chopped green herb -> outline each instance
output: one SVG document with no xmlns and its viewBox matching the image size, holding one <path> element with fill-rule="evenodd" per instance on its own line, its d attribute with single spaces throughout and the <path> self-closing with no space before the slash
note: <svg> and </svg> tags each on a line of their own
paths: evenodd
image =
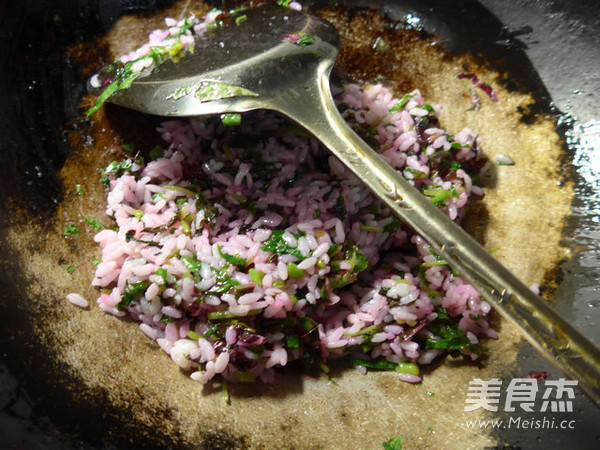
<svg viewBox="0 0 600 450">
<path fill-rule="evenodd" d="M 187 86 L 182 86 L 177 89 L 166 97 L 167 100 L 178 100 L 186 96 L 190 93 L 192 88 L 191 85 L 185 85 Z"/>
<path fill-rule="evenodd" d="M 389 110 L 392 114 L 399 111 L 400 110 L 408 103 L 410 99 L 416 96 L 416 93 L 412 93 L 410 94 L 406 94 Z"/>
<path fill-rule="evenodd" d="M 128 89 L 134 81 L 138 78 L 140 74 L 131 72 L 131 62 L 125 65 L 126 69 L 121 77 L 111 82 L 102 92 L 98 97 L 96 105 L 90 108 L 87 113 L 87 117 L 89 117 L 94 113 L 99 110 L 108 99 L 112 95 L 116 92 L 121 90 Z"/>
<path fill-rule="evenodd" d="M 101 181 L 108 187 L 109 185 L 109 175 L 113 175 L 115 179 L 118 178 L 128 171 L 132 169 L 133 165 L 132 160 L 125 160 L 120 162 L 114 161 L 109 164 L 104 171 L 104 177 Z"/>
<path fill-rule="evenodd" d="M 330 246 L 327 252 L 328 256 L 332 257 L 339 253 L 341 249 L 341 246 L 338 244 L 334 244 Z"/>
<path fill-rule="evenodd" d="M 456 171 L 462 168 L 462 164 L 460 162 L 453 160 L 450 164 L 450 170 L 455 171 Z"/>
<path fill-rule="evenodd" d="M 434 431 L 433 427 L 429 426 L 431 427 L 428 427 L 428 432 L 429 434 L 433 434 L 434 432 Z"/>
<path fill-rule="evenodd" d="M 161 267 L 162 268 L 160 268 L 156 270 L 155 275 L 156 275 L 162 278 L 163 280 L 162 284 L 164 285 L 167 284 L 167 277 L 168 273 L 166 269 Z"/>
<path fill-rule="evenodd" d="M 305 47 L 314 43 L 315 42 L 315 38 L 303 32 L 300 33 L 300 38 L 296 44 L 302 47 Z"/>
<path fill-rule="evenodd" d="M 402 450 L 403 444 L 403 436 L 398 436 L 396 437 L 391 439 L 387 441 L 382 444 L 384 450 Z"/>
<path fill-rule="evenodd" d="M 93 230 L 98 231 L 99 231 L 105 228 L 99 221 L 89 216 L 84 216 L 85 219 L 87 223 Z"/>
<path fill-rule="evenodd" d="M 433 107 L 432 106 L 427 104 L 422 104 L 424 105 L 418 105 L 417 108 L 423 109 L 427 111 L 429 114 L 434 115 L 435 115 L 435 111 Z"/>
<path fill-rule="evenodd" d="M 201 102 L 205 102 L 236 97 L 258 97 L 258 94 L 242 87 L 230 85 L 214 81 L 203 81 L 198 89 L 196 90 L 195 95 Z"/>
<path fill-rule="evenodd" d="M 342 195 L 339 195 L 334 206 L 335 210 L 336 217 L 343 221 L 346 219 L 347 215 L 347 210 L 346 208 L 345 201 Z"/>
<path fill-rule="evenodd" d="M 238 317 L 238 316 L 228 311 L 216 311 L 218 312 L 214 312 L 208 313 L 208 320 L 218 320 L 229 319 Z M 250 310 L 247 314 L 247 316 L 255 315 L 259 314 L 262 310 Z"/>
<path fill-rule="evenodd" d="M 66 264 L 61 264 L 61 267 L 65 269 L 69 274 L 71 274 L 75 272 L 75 268 L 69 264 L 68 264 L 64 263 Z"/>
<path fill-rule="evenodd" d="M 297 335 L 290 335 L 285 337 L 285 344 L 287 348 L 291 348 L 295 349 L 300 348 L 300 343 L 299 336 Z"/>
<path fill-rule="evenodd" d="M 99 259 L 95 256 L 92 256 L 92 264 L 93 262 L 94 266 L 98 266 L 100 264 L 100 260 L 97 260 Z"/>
<path fill-rule="evenodd" d="M 81 196 L 85 195 L 84 189 L 83 188 L 80 184 L 76 184 L 75 187 L 76 193 Z"/>
<path fill-rule="evenodd" d="M 283 238 L 283 234 L 287 232 L 283 230 L 274 230 L 270 238 L 263 243 L 262 250 L 267 251 L 274 253 L 278 255 L 286 254 L 290 254 L 299 258 L 303 258 L 302 253 L 296 248 L 292 247 L 287 244 Z M 298 239 L 302 235 L 290 233 L 294 238 Z"/>
<path fill-rule="evenodd" d="M 117 309 L 124 310 L 131 305 L 131 303 L 135 301 L 139 301 L 141 297 L 148 287 L 150 283 L 146 280 L 142 280 L 137 282 L 129 283 L 126 287 L 120 301 L 117 305 Z"/>
<path fill-rule="evenodd" d="M 194 258 L 188 257 L 183 256 L 181 259 L 182 263 L 186 269 L 192 272 L 199 272 L 201 269 L 202 265 L 203 264 Z"/>
<path fill-rule="evenodd" d="M 299 317 L 297 321 L 297 326 L 303 331 L 307 334 L 311 332 L 316 329 L 318 325 L 316 321 L 308 317 Z"/>
<path fill-rule="evenodd" d="M 242 258 L 238 255 L 240 254 L 232 255 L 225 253 L 223 253 L 221 247 L 217 245 L 217 250 L 220 256 L 224 259 L 231 264 L 241 267 L 245 267 L 247 263 L 247 259 Z"/>
<path fill-rule="evenodd" d="M 448 200 L 453 196 L 452 190 L 438 189 L 425 189 L 421 192 L 426 195 L 430 197 L 430 201 L 437 206 L 441 205 Z"/>
<path fill-rule="evenodd" d="M 63 233 L 63 235 L 68 236 L 78 235 L 79 233 L 78 227 L 74 224 L 70 223 L 68 224 L 66 224 Z"/>
<path fill-rule="evenodd" d="M 442 319 L 438 312 L 438 319 L 431 324 L 430 328 L 431 332 L 440 338 L 428 338 L 425 344 L 425 349 L 428 350 L 435 348 L 445 349 L 452 351 L 459 351 L 465 349 L 467 349 L 477 354 L 481 354 L 481 348 L 478 347 L 470 342 L 465 333 L 454 321 Z"/>
<path fill-rule="evenodd" d="M 143 240 L 137 238 L 132 234 L 136 233 L 132 230 L 128 232 L 127 232 L 125 236 L 126 242 L 132 241 L 156 246 L 161 244 L 157 241 L 153 241 Z"/>
<path fill-rule="evenodd" d="M 354 366 L 362 366 L 372 370 L 388 371 L 392 371 L 397 370 L 398 364 L 393 363 L 386 360 L 374 361 L 354 360 L 353 363 Z"/>
<path fill-rule="evenodd" d="M 388 233 L 393 234 L 400 229 L 401 225 L 401 221 L 398 219 L 394 217 L 389 223 L 384 226 L 383 230 Z"/>
<path fill-rule="evenodd" d="M 433 397 L 435 395 L 434 392 L 430 391 L 427 391 L 427 395 L 431 397 Z"/>
</svg>

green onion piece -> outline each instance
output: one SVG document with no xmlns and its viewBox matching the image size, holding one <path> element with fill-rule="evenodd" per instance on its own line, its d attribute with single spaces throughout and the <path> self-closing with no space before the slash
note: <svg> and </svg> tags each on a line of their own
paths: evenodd
<svg viewBox="0 0 600 450">
<path fill-rule="evenodd" d="M 243 15 L 236 17 L 235 22 L 238 26 L 242 23 L 247 20 L 247 15 L 243 14 L 245 15 Z"/>
<path fill-rule="evenodd" d="M 94 266 L 98 266 L 100 264 L 100 260 L 95 256 L 92 256 L 92 264 L 93 262 Z"/>
<path fill-rule="evenodd" d="M 376 226 L 360 225 L 360 229 L 363 231 L 371 232 L 380 233 L 384 231 L 384 228 L 382 227 Z"/>
<path fill-rule="evenodd" d="M 76 184 L 75 187 L 76 193 L 81 196 L 83 196 L 85 194 L 84 190 L 80 184 Z"/>
<path fill-rule="evenodd" d="M 199 196 L 197 192 L 193 191 L 191 186 L 186 187 L 174 185 L 165 185 L 164 184 L 163 189 L 177 192 L 194 197 L 195 197 Z"/>
<path fill-rule="evenodd" d="M 229 405 L 230 403 L 230 398 L 229 387 L 228 383 L 226 379 L 223 379 L 222 382 L 222 390 L 223 400 L 225 404 Z"/>
<path fill-rule="evenodd" d="M 191 235 L 191 228 L 189 223 L 185 220 L 181 220 L 181 225 L 183 233 L 189 236 Z"/>
<path fill-rule="evenodd" d="M 253 283 L 259 287 L 262 287 L 262 279 L 264 278 L 265 274 L 264 272 L 256 270 L 257 269 L 251 268 L 250 268 L 248 272 L 251 280 Z M 280 281 L 282 280 L 277 280 Z M 285 281 L 284 284 L 285 286 Z"/>
<path fill-rule="evenodd" d="M 305 276 L 304 270 L 298 268 L 296 264 L 290 261 L 287 265 L 288 275 L 292 278 L 297 279 L 301 279 Z"/>
<path fill-rule="evenodd" d="M 136 210 L 133 211 L 133 215 L 136 219 L 141 220 L 141 219 L 144 215 L 144 212 L 136 209 Z"/>
<path fill-rule="evenodd" d="M 330 372 L 330 369 L 328 365 L 323 361 L 319 361 L 319 366 L 324 373 L 327 374 Z"/>
<path fill-rule="evenodd" d="M 221 117 L 222 124 L 225 126 L 237 126 L 241 125 L 242 119 L 242 115 L 239 113 L 230 113 L 226 114 L 222 114 Z"/>
<path fill-rule="evenodd" d="M 196 341 L 203 337 L 203 336 L 191 330 L 189 330 L 186 335 L 189 339 Z"/>
<path fill-rule="evenodd" d="M 212 312 L 208 314 L 208 320 L 218 320 L 234 318 L 238 317 L 240 317 L 228 311 L 218 311 L 216 312 Z M 250 310 L 246 315 L 246 316 L 250 316 L 259 314 L 262 311 L 257 309 L 258 310 Z"/>
<path fill-rule="evenodd" d="M 437 206 L 442 204 L 453 196 L 452 192 L 450 190 L 438 189 L 425 189 L 422 193 L 433 198 L 430 199 L 430 201 Z"/>
<path fill-rule="evenodd" d="M 419 369 L 418 365 L 412 363 L 400 362 L 397 366 L 396 371 L 402 373 L 410 374 L 418 376 L 420 372 Z"/>
<path fill-rule="evenodd" d="M 284 287 L 286 284 L 287 283 L 283 280 L 274 280 L 272 284 L 273 287 Z"/>
<path fill-rule="evenodd" d="M 421 267 L 430 267 L 447 265 L 448 263 L 444 260 L 440 260 L 442 261 L 436 261 L 426 262 L 421 264 Z"/>
<path fill-rule="evenodd" d="M 430 391 L 427 391 L 427 395 L 431 397 L 433 397 L 435 395 L 434 392 Z"/>
</svg>

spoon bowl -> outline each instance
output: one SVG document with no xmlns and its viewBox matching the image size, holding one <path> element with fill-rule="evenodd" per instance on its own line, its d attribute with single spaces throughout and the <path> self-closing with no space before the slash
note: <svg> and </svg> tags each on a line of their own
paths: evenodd
<svg viewBox="0 0 600 450">
<path fill-rule="evenodd" d="M 319 18 L 292 10 L 274 7 L 251 8 L 244 13 L 245 20 L 208 31 L 194 43 L 194 50 L 176 62 L 169 59 L 146 75 L 139 78 L 127 89 L 118 91 L 109 98 L 109 102 L 154 115 L 185 117 L 221 113 L 235 113 L 258 109 L 277 109 L 278 99 L 284 93 L 305 94 L 297 89 L 309 78 L 314 78 L 315 71 L 330 73 L 339 50 L 339 36 L 337 30 L 329 23 Z"/>
</svg>

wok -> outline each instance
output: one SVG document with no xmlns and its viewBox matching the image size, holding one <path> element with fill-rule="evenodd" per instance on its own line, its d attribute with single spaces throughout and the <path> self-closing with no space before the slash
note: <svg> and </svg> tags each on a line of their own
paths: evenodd
<svg viewBox="0 0 600 450">
<path fill-rule="evenodd" d="M 278 387 L 234 391 L 230 408 L 217 403 L 211 391 L 185 379 L 198 405 L 217 405 L 212 422 L 202 421 L 195 443 L 185 439 L 183 414 L 195 414 L 160 404 L 145 413 L 134 405 L 146 405 L 153 388 L 135 383 L 128 400 L 112 395 L 112 387 L 91 389 L 78 367 L 96 363 L 93 352 L 59 357 L 48 338 L 48 330 L 65 324 L 61 308 L 52 308 L 53 302 L 64 302 L 56 293 L 86 279 L 83 269 L 75 278 L 46 268 L 60 265 L 65 255 L 94 251 L 79 245 L 60 247 L 51 231 L 64 215 L 70 193 L 65 184 L 65 169 L 83 144 L 72 140 L 73 133 L 83 136 L 90 125 L 83 117 L 80 106 L 86 73 L 77 49 L 105 34 L 123 14 L 148 14 L 172 3 L 160 0 L 87 2 L 83 0 L 53 2 L 31 1 L 0 6 L 1 54 L 0 160 L 3 212 L 0 218 L 1 290 L 2 412 L 0 427 L 6 446 L 57 448 L 170 447 L 231 448 L 261 445 L 265 447 L 334 448 L 348 445 L 339 433 L 366 433 L 370 440 L 355 442 L 354 448 L 380 448 L 382 442 L 398 434 L 410 435 L 405 448 L 480 448 L 486 445 L 506 445 L 523 448 L 573 448 L 596 448 L 598 410 L 578 391 L 571 412 L 554 415 L 557 420 L 575 421 L 572 429 L 469 429 L 457 419 L 481 417 L 464 413 L 467 380 L 482 376 L 510 379 L 535 371 L 548 371 L 555 380 L 560 376 L 527 345 L 513 336 L 509 348 L 495 346 L 490 357 L 507 359 L 486 373 L 484 367 L 450 363 L 443 376 L 462 372 L 460 382 L 448 380 L 450 391 L 427 394 L 427 380 L 420 390 L 398 385 L 396 378 L 354 378 L 344 372 L 339 374 L 342 392 L 322 414 L 307 400 L 317 392 L 314 381 L 296 377 Z M 571 215 L 547 228 L 559 228 L 568 256 L 545 275 L 546 296 L 589 338 L 599 343 L 597 324 L 600 316 L 599 281 L 600 226 L 598 222 L 598 157 L 600 132 L 597 119 L 599 43 L 593 32 L 600 23 L 600 11 L 592 0 L 574 5 L 567 2 L 460 1 L 348 2 L 350 8 L 336 11 L 348 17 L 362 12 L 365 5 L 376 4 L 392 18 L 416 17 L 425 30 L 438 34 L 451 51 L 482 56 L 492 69 L 507 75 L 502 85 L 513 91 L 531 93 L 534 100 L 522 114 L 523 128 L 535 126 L 536 118 L 555 107 L 557 130 L 565 139 L 561 173 L 555 179 L 574 191 Z M 380 414 L 387 415 L 374 438 L 368 431 L 375 421 L 368 391 L 374 388 L 395 401 L 400 397 L 405 405 L 401 413 L 385 406 Z M 133 369 L 143 379 L 147 371 L 170 370 L 164 377 L 182 382 L 179 373 L 154 350 L 147 349 L 148 365 Z M 104 320 L 103 324 L 128 345 L 144 346 L 135 327 Z M 95 334 L 94 323 L 71 329 L 64 341 L 77 349 L 77 342 Z M 278 411 L 278 418 L 263 414 L 274 411 L 265 405 L 279 402 L 302 405 L 295 411 Z M 255 433 L 262 438 L 238 432 L 247 425 L 232 422 L 230 416 L 249 423 L 266 421 Z M 86 54 L 86 68 L 105 62 L 106 48 L 99 48 L 97 54 Z M 427 416 L 432 429 L 411 430 L 411 416 Z M 79 177 L 97 177 L 94 166 L 79 167 Z M 337 421 L 336 427 L 319 425 L 314 418 Z M 527 412 L 526 419 L 542 419 L 550 415 Z M 352 399 L 361 392 L 367 411 Z M 111 367 L 98 367 L 96 372 L 110 377 Z M 256 411 L 256 417 L 237 415 L 241 411 Z M 23 241 L 15 247 L 15 236 L 22 232 Z M 519 417 L 499 413 L 490 417 Z M 481 238 L 486 231 L 473 227 Z M 99 315 L 96 309 L 82 314 Z M 501 332 L 511 335 L 503 323 Z M 446 367 L 436 367 L 433 376 Z"/>
</svg>

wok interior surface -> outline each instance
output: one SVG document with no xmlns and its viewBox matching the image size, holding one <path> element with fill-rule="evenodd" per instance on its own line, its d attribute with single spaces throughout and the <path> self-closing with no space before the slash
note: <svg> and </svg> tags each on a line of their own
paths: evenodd
<svg viewBox="0 0 600 450">
<path fill-rule="evenodd" d="M 95 307 L 83 312 L 64 301 L 65 294 L 76 290 L 92 301 L 98 295 L 89 285 L 94 271 L 90 256 L 97 251 L 89 233 L 67 241 L 61 234 L 65 223 L 91 211 L 100 217 L 105 206 L 99 170 L 114 158 L 106 149 L 113 143 L 141 138 L 156 125 L 157 120 L 110 107 L 97 118 L 85 119 L 81 105 L 86 77 L 126 46 L 134 46 L 162 22 L 168 2 L 103 2 L 99 9 L 77 1 L 57 3 L 34 2 L 0 8 L 0 25 L 14 38 L 2 43 L 4 104 L 1 125 L 3 201 L 1 279 L 5 288 L 0 296 L 3 356 L 9 371 L 0 372 L 6 381 L 2 407 L 11 413 L 1 427 L 7 430 L 22 419 L 32 421 L 32 432 L 46 428 L 45 440 L 60 448 L 123 446 L 213 448 L 378 448 L 389 438 L 403 434 L 407 448 L 476 448 L 505 444 L 542 449 L 548 442 L 592 444 L 597 433 L 593 426 L 598 411 L 578 394 L 574 412 L 563 418 L 578 420 L 574 430 L 468 430 L 464 421 L 506 416 L 463 411 L 469 380 L 517 377 L 547 367 L 528 350 L 510 324 L 498 321 L 501 340 L 488 343 L 490 356 L 483 364 L 469 364 L 449 357 L 426 370 L 423 385 L 407 385 L 388 373 L 371 373 L 366 376 L 342 369 L 333 374 L 337 387 L 322 376 L 314 378 L 292 374 L 275 386 L 232 386 L 232 405 L 223 404 L 219 386 L 204 387 L 190 380 L 133 325 L 101 314 Z M 333 7 L 317 2 L 311 7 L 339 27 L 345 43 L 340 54 L 339 70 L 367 82 L 383 74 L 399 95 L 419 87 L 429 101 L 443 105 L 442 125 L 456 132 L 466 125 L 482 134 L 484 152 L 493 160 L 495 154 L 511 154 L 518 163 L 514 166 L 493 168 L 485 182 L 486 200 L 473 206 L 467 226 L 488 248 L 501 247 L 498 257 L 528 283 L 541 282 L 544 296 L 569 310 L 570 292 L 560 278 L 570 276 L 556 266 L 566 258 L 569 271 L 578 272 L 570 255 L 570 233 L 577 231 L 569 208 L 582 196 L 581 183 L 556 128 L 555 117 L 549 113 L 550 96 L 513 34 L 499 44 L 503 25 L 477 2 L 406 2 L 382 3 L 381 11 L 399 20 L 412 12 L 417 30 L 398 29 L 367 8 L 368 2 L 349 2 L 350 6 Z M 470 101 L 456 75 L 467 70 L 489 78 L 503 100 L 495 104 L 483 101 L 482 111 L 467 113 Z M 439 38 L 424 39 L 420 26 L 443 37 L 454 52 L 482 52 L 487 64 L 468 56 L 441 57 Z M 382 35 L 396 45 L 396 59 L 383 58 L 371 49 L 373 40 Z M 82 184 L 87 194 L 83 199 L 76 195 L 74 184 Z M 71 263 L 78 269 L 69 275 L 60 264 Z M 136 12 L 115 24 L 117 17 Z M 554 379 L 560 375 L 550 367 Z"/>
</svg>

